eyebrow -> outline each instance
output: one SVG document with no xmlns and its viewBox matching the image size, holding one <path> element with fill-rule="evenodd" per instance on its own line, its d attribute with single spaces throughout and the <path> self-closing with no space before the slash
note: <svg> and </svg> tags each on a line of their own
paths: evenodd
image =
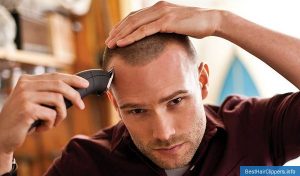
<svg viewBox="0 0 300 176">
<path fill-rule="evenodd" d="M 184 94 L 189 92 L 186 90 L 179 90 L 167 96 L 160 99 L 159 100 L 158 102 L 161 103 L 165 102 L 171 99 L 180 94 Z M 121 104 L 120 109 L 133 108 L 141 107 L 146 106 L 145 104 L 131 103 L 126 103 L 122 105 Z"/>
</svg>

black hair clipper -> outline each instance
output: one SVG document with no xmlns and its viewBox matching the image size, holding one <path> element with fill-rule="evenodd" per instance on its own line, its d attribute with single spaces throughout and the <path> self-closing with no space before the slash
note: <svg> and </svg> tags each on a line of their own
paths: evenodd
<svg viewBox="0 0 300 176">
<path fill-rule="evenodd" d="M 81 89 L 77 89 L 75 88 L 79 93 L 81 97 L 82 98 L 83 98 L 88 95 L 93 94 L 100 95 L 106 91 L 110 87 L 114 74 L 113 70 L 108 71 L 108 72 L 101 69 L 92 69 L 88 70 L 85 70 L 75 74 L 89 81 L 89 85 L 87 88 Z M 31 125 L 28 131 L 31 131 L 32 129 L 37 127 L 41 125 L 44 122 L 41 120 L 37 120 Z M 66 106 L 66 108 L 68 108 L 72 106 L 72 104 L 69 100 L 65 99 L 64 99 Z M 54 107 L 49 107 L 54 109 L 56 108 Z"/>
</svg>

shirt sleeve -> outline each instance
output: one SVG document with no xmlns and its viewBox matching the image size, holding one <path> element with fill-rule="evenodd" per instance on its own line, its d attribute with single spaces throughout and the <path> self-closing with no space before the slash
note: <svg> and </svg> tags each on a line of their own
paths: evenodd
<svg viewBox="0 0 300 176">
<path fill-rule="evenodd" d="M 283 165 L 288 161 L 297 157 L 300 155 L 300 92 L 295 93 L 289 93 L 277 95 L 271 98 L 247 98 L 239 96 L 231 96 L 226 99 L 222 105 L 219 113 L 220 113 L 227 129 L 226 130 L 229 135 L 228 140 L 228 145 L 236 145 L 235 150 L 240 151 L 249 159 L 248 164 L 259 165 Z"/>
<path fill-rule="evenodd" d="M 282 165 L 288 161 L 297 157 L 300 155 L 300 92 L 296 93 L 290 93 L 276 96 L 270 99 L 269 103 L 267 105 L 267 115 L 269 119 L 270 125 L 270 129 L 268 133 L 270 141 L 270 146 L 272 154 L 274 158 L 274 162 L 279 165 Z"/>
<path fill-rule="evenodd" d="M 85 140 L 84 138 L 80 137 L 76 137 L 71 140 L 66 147 L 62 152 L 61 156 L 56 159 L 44 175 L 49 176 L 55 176 L 76 175 L 88 175 L 91 173 L 97 173 L 94 168 L 97 168 L 94 163 L 90 156 L 90 153 L 84 148 L 89 145 L 89 140 Z"/>
</svg>

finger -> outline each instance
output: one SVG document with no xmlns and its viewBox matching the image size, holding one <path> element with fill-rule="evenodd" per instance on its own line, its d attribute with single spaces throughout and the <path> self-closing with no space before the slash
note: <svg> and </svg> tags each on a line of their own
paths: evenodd
<svg viewBox="0 0 300 176">
<path fill-rule="evenodd" d="M 120 25 L 124 23 L 124 21 L 126 21 L 129 17 L 138 12 L 145 10 L 145 8 L 135 11 L 132 12 L 123 19 L 120 21 L 114 26 L 113 27 L 109 33 L 109 35 L 105 42 L 107 44 L 108 44 L 108 40 L 109 42 L 115 35 L 116 34 L 119 32 L 120 32 Z"/>
<path fill-rule="evenodd" d="M 58 93 L 62 95 L 64 97 L 69 100 L 75 105 L 81 109 L 85 108 L 84 107 L 84 104 L 81 98 L 79 93 L 73 88 L 64 82 L 60 80 L 45 80 L 47 81 L 41 80 L 34 80 L 34 84 L 32 81 L 23 81 L 19 83 L 20 84 L 16 86 L 16 90 L 19 90 L 19 92 L 23 92 L 24 90 L 34 92 L 39 92 Z M 35 93 L 32 97 L 38 96 Z M 31 97 L 31 96 L 27 96 L 30 97 Z"/>
<path fill-rule="evenodd" d="M 47 108 L 52 109 L 56 110 L 57 114 L 56 115 L 56 120 L 60 121 L 65 118 L 67 114 L 66 107 L 64 101 L 64 99 L 62 95 L 58 93 L 44 92 L 38 92 L 33 94 L 35 95 L 30 100 L 36 104 L 43 105 L 48 105 L 44 107 L 49 107 Z"/>
<path fill-rule="evenodd" d="M 145 9 L 141 9 L 139 10 L 133 11 L 128 14 L 130 15 L 127 15 L 124 19 L 120 20 L 117 24 L 114 25 L 109 33 L 109 36 L 113 36 L 115 31 L 116 32 L 118 31 L 116 31 L 120 24 L 124 22 L 128 17 L 142 10 L 143 10 Z"/>
<path fill-rule="evenodd" d="M 61 80 L 69 85 L 73 87 L 84 88 L 88 87 L 89 82 L 85 79 L 79 76 L 75 75 L 60 73 L 46 73 L 48 74 L 36 75 L 22 75 L 20 79 L 20 81 L 25 80 Z"/>
<path fill-rule="evenodd" d="M 37 80 L 33 83 L 29 82 L 26 83 L 28 84 L 23 85 L 23 89 L 29 91 L 34 92 L 36 93 L 32 96 L 35 97 L 37 97 L 38 93 L 44 92 L 43 93 L 46 98 L 48 95 L 47 96 L 48 92 L 50 97 L 51 94 L 55 93 L 58 93 L 70 101 L 75 105 L 81 109 L 85 108 L 84 107 L 84 104 L 79 93 L 73 88 L 64 82 L 60 80 L 50 80 L 46 81 L 42 80 Z M 43 96 L 40 98 L 44 98 Z"/>
<path fill-rule="evenodd" d="M 121 30 L 116 31 L 115 35 L 111 36 L 111 39 L 108 41 L 107 46 L 111 48 L 112 47 L 115 45 L 116 41 L 117 41 L 123 38 L 131 33 L 137 29 L 141 26 L 154 21 L 158 19 L 158 14 L 157 14 L 154 16 L 148 15 L 149 18 L 145 18 L 140 20 L 130 19 L 129 20 L 124 22 L 119 28 Z"/>
<path fill-rule="evenodd" d="M 144 11 L 140 11 L 131 16 L 126 19 L 118 26 L 110 37 L 107 43 L 107 46 L 110 48 L 114 47 L 117 41 L 123 38 L 134 31 L 139 28 L 139 27 L 152 22 L 156 20 L 158 20 L 164 15 L 165 11 L 162 11 L 157 8 L 154 9 L 150 8 Z"/>
<path fill-rule="evenodd" d="M 159 17 L 155 15 L 156 16 L 152 16 L 153 18 L 146 19 L 134 22 L 132 22 L 128 21 L 124 22 L 124 27 L 121 27 L 119 28 L 123 30 L 117 31 L 115 35 L 111 37 L 107 44 L 108 47 L 111 48 L 115 47 L 117 42 L 118 41 L 129 35 L 142 26 L 152 22 L 158 19 Z"/>
<path fill-rule="evenodd" d="M 43 131 L 48 130 L 52 128 L 53 128 L 57 115 L 57 112 L 54 110 L 50 108 L 36 104 L 33 104 L 32 106 L 33 110 L 31 111 L 34 111 L 32 119 L 37 120 L 39 119 L 43 121 L 42 125 L 35 128 L 37 129 L 34 130 L 39 131 Z"/>
<path fill-rule="evenodd" d="M 161 31 L 161 20 L 157 21 L 156 21 L 149 24 L 145 25 L 142 26 L 132 33 L 128 35 L 124 38 L 117 41 L 116 44 L 117 46 L 122 47 L 126 46 L 139 40 L 146 37 L 159 32 Z"/>
<path fill-rule="evenodd" d="M 153 21 L 160 18 L 161 17 L 166 14 L 168 14 L 173 7 L 178 7 L 178 5 L 163 1 L 160 1 L 149 7 L 144 8 L 134 12 L 130 13 L 126 18 L 122 20 L 120 24 L 113 29 L 110 33 L 111 39 L 115 37 L 120 31 L 124 31 L 124 29 L 126 26 L 127 25 L 137 28 L 142 25 Z"/>
</svg>

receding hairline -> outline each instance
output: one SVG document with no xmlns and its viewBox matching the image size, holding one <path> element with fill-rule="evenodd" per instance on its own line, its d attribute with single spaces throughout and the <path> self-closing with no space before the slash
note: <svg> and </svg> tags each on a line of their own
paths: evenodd
<svg viewBox="0 0 300 176">
<path fill-rule="evenodd" d="M 118 47 L 111 49 L 106 47 L 103 56 L 102 60 L 101 65 L 103 69 L 107 70 L 112 62 L 115 58 L 119 58 L 127 64 L 134 66 L 142 66 L 147 64 L 158 58 L 170 44 L 176 44 L 184 50 L 189 58 L 194 64 L 196 61 L 196 52 L 194 47 L 190 40 L 187 36 L 173 33 L 159 33 L 146 37 L 143 39 L 125 47 Z"/>
<path fill-rule="evenodd" d="M 136 63 L 131 62 L 127 62 L 127 59 L 123 57 L 126 57 L 118 54 L 113 55 L 110 60 L 110 61 L 106 67 L 107 70 L 109 70 L 112 68 L 113 68 L 115 62 L 113 61 L 120 60 L 122 64 L 127 64 L 134 67 L 137 66 L 137 67 L 142 66 L 144 66 L 153 62 L 158 59 L 167 52 L 168 52 L 171 50 L 167 51 L 167 50 L 175 45 L 176 47 L 176 49 L 180 49 L 180 51 L 184 52 L 185 56 L 186 56 L 184 60 L 185 60 L 190 63 L 194 64 L 194 59 L 190 59 L 191 56 L 190 55 L 184 48 L 182 45 L 179 45 L 175 43 L 171 43 L 164 47 L 163 47 L 161 51 L 160 52 L 155 54 L 155 57 L 154 54 L 152 58 L 148 57 L 148 59 L 142 60 Z M 176 50 L 177 53 L 179 50 Z"/>
</svg>

